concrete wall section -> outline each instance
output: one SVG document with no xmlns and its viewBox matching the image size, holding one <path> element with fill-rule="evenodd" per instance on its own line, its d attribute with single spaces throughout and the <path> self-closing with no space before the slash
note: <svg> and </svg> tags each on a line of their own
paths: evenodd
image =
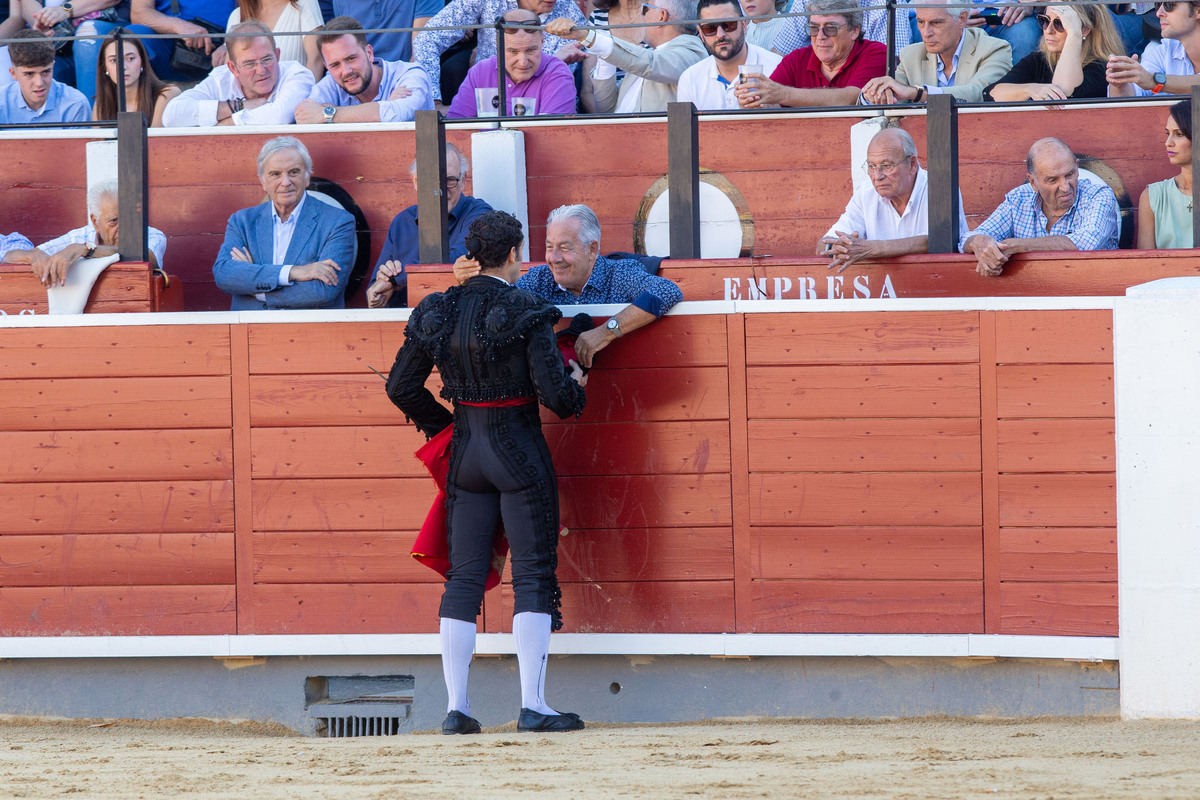
<svg viewBox="0 0 1200 800">
<path fill-rule="evenodd" d="M 1125 718 L 1200 717 L 1200 626 L 1200 512 L 1195 500 L 1197 446 L 1200 442 L 1200 416 L 1196 412 L 1200 389 L 1200 280 L 1170 279 L 1137 287 L 1116 303 L 1114 315 L 1118 481 L 1118 546 L 1120 554 L 1121 708 Z"/>
</svg>

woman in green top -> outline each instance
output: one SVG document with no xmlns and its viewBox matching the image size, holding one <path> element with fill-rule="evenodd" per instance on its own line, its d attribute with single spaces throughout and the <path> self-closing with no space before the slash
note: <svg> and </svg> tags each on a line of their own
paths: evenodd
<svg viewBox="0 0 1200 800">
<path fill-rule="evenodd" d="M 1193 247 L 1192 208 L 1193 204 L 1192 139 L 1191 117 L 1192 104 L 1190 99 L 1171 105 L 1166 123 L 1166 149 L 1169 162 L 1180 169 L 1179 175 L 1147 186 L 1139 198 L 1137 242 L 1138 249 L 1180 249 Z"/>
</svg>

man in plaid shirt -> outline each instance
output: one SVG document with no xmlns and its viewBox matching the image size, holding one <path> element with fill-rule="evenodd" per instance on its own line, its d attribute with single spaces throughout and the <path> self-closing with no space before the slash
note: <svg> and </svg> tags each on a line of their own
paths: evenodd
<svg viewBox="0 0 1200 800">
<path fill-rule="evenodd" d="M 977 273 L 986 276 L 999 276 L 1011 255 L 1024 252 L 1117 249 L 1119 234 L 1119 211 L 1114 194 L 1108 186 L 1085 178 L 1080 182 L 1076 156 L 1063 141 L 1053 138 L 1044 138 L 1034 143 L 1027 156 L 1028 182 L 1010 191 L 1000 206 L 975 231 L 964 234 L 960 250 L 977 255 Z"/>
</svg>

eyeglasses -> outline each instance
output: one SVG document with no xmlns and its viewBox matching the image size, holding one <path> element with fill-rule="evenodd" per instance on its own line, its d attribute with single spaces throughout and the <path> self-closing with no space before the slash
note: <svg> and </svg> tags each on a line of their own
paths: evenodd
<svg viewBox="0 0 1200 800">
<path fill-rule="evenodd" d="M 1173 11 L 1179 3 L 1177 2 L 1159 2 L 1154 4 L 1156 13 L 1161 8 L 1164 12 L 1169 13 Z"/>
<path fill-rule="evenodd" d="M 668 10 L 660 6 L 655 5 L 650 3 L 642 3 L 641 8 L 641 13 L 643 16 L 647 15 L 649 9 L 657 9 L 662 10 L 669 16 Z"/>
<path fill-rule="evenodd" d="M 445 180 L 445 184 L 447 188 L 455 188 L 460 184 L 461 180 L 461 176 L 457 176 L 447 175 Z"/>
<path fill-rule="evenodd" d="M 1051 29 L 1059 33 L 1065 33 L 1065 28 L 1060 18 L 1051 18 L 1044 14 L 1039 14 L 1037 19 L 1043 31 L 1047 31 Z"/>
<path fill-rule="evenodd" d="M 728 21 L 720 23 L 701 23 L 697 26 L 701 34 L 705 36 L 712 36 L 716 35 L 719 29 L 728 33 L 732 33 L 738 30 L 741 24 L 741 21 Z"/>
<path fill-rule="evenodd" d="M 246 71 L 255 71 L 260 65 L 265 68 L 270 68 L 275 62 L 277 58 L 273 55 L 269 55 L 257 60 L 247 61 L 237 64 L 239 70 Z"/>
<path fill-rule="evenodd" d="M 863 169 L 869 174 L 892 174 L 910 158 L 910 156 L 906 156 L 903 162 L 899 163 L 885 162 L 877 164 L 866 162 L 863 165 Z"/>
<path fill-rule="evenodd" d="M 817 38 L 818 33 L 822 34 L 827 38 L 834 38 L 843 30 L 849 27 L 849 25 L 838 25 L 831 23 L 827 23 L 822 25 L 810 24 L 806 27 L 810 38 Z"/>
</svg>

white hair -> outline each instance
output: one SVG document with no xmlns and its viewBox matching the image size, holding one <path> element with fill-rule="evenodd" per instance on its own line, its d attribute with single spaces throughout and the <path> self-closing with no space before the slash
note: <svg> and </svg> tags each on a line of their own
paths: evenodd
<svg viewBox="0 0 1200 800">
<path fill-rule="evenodd" d="M 313 163 L 310 155 L 304 144 L 297 138 L 290 136 L 280 136 L 269 140 L 263 146 L 257 158 L 257 175 L 262 176 L 265 163 L 278 152 L 290 149 L 296 151 L 301 157 L 307 172 L 311 175 L 313 168 Z"/>
<path fill-rule="evenodd" d="M 670 20 L 676 23 L 676 28 L 686 35 L 690 34 L 695 35 L 698 27 L 690 20 L 696 19 L 698 13 L 696 9 L 698 0 L 659 0 L 659 4 L 668 11 Z"/>
<path fill-rule="evenodd" d="M 913 157 L 917 156 L 917 148 L 911 135 L 903 129 L 898 127 L 888 127 L 879 131 L 872 138 L 871 143 L 873 144 L 876 139 L 888 134 L 898 136 L 904 157 Z"/>
<path fill-rule="evenodd" d="M 461 177 L 464 177 L 470 173 L 470 161 L 461 150 L 451 143 L 446 143 L 446 155 L 448 160 L 451 155 L 457 158 L 461 171 Z M 417 172 L 418 163 L 416 159 L 411 162 L 409 170 L 410 175 L 416 176 Z"/>
<path fill-rule="evenodd" d="M 576 220 L 579 224 L 579 231 L 578 236 L 580 244 L 586 246 L 593 242 L 599 243 L 601 234 L 600 224 L 595 214 L 588 206 L 581 204 L 562 205 L 549 213 L 547 221 L 547 226 L 570 220 Z"/>
<path fill-rule="evenodd" d="M 95 183 L 90 186 L 87 192 L 86 202 L 89 215 L 99 218 L 100 214 L 100 206 L 105 198 L 119 196 L 117 179 L 107 179 Z"/>
</svg>

